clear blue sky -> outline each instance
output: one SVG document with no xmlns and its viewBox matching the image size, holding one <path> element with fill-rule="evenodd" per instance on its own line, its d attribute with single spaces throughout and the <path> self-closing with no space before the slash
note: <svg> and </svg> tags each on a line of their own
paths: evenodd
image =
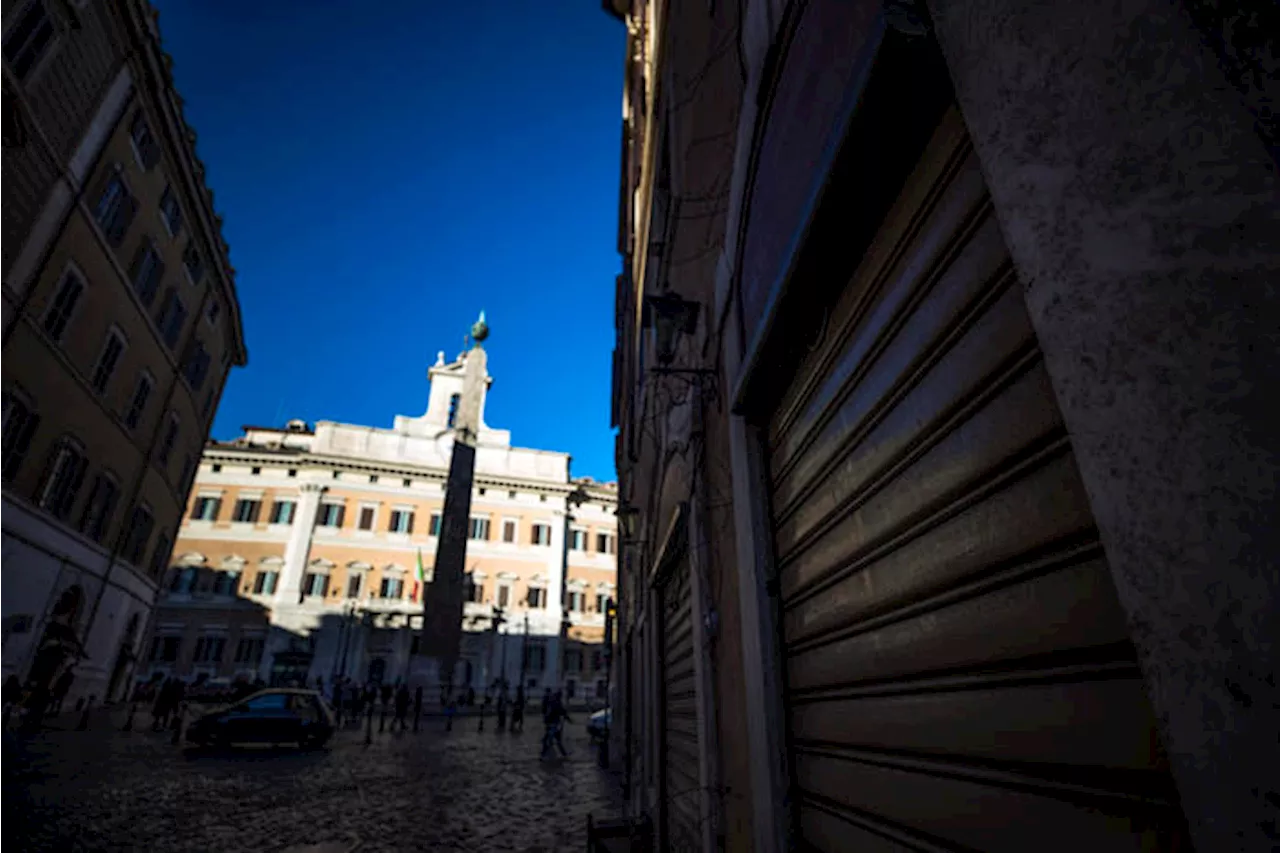
<svg viewBox="0 0 1280 853">
<path fill-rule="evenodd" d="M 609 416 L 620 121 L 624 28 L 593 0 L 553 2 L 284 2 L 280 0 L 162 0 L 160 22 L 164 40 L 230 244 L 249 353 L 249 367 L 233 371 L 214 425 L 214 437 L 232 438 L 243 424 L 268 424 L 291 417 L 390 426 L 395 414 L 421 415 L 427 400 L 426 370 L 439 349 L 455 356 L 477 311 L 485 308 L 493 331 L 487 346 L 494 383 L 485 412 L 490 426 L 511 429 L 515 445 L 570 452 L 573 474 L 614 479 Z"/>
</svg>

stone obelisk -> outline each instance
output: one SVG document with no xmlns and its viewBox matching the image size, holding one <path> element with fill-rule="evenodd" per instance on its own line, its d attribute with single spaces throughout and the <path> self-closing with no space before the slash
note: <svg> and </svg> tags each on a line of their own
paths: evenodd
<svg viewBox="0 0 1280 853">
<path fill-rule="evenodd" d="M 487 376 L 486 354 L 482 344 L 488 335 L 488 328 L 482 311 L 479 319 L 471 328 L 472 347 L 464 354 L 463 386 L 454 421 L 454 437 L 432 582 L 424 598 L 424 615 L 420 651 L 423 658 L 413 668 L 429 679 L 434 676 L 445 700 L 452 694 L 454 672 L 459 658 L 463 620 L 465 568 L 473 481 L 482 397 Z"/>
</svg>

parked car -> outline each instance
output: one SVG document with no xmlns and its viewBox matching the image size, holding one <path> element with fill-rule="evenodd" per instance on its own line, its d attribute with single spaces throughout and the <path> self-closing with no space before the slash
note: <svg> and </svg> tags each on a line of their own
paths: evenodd
<svg viewBox="0 0 1280 853">
<path fill-rule="evenodd" d="M 602 739 L 607 736 L 611 722 L 611 708 L 606 708 L 591 715 L 588 720 L 586 726 L 588 734 L 592 740 Z"/>
<path fill-rule="evenodd" d="M 242 743 L 267 744 L 296 743 L 306 748 L 320 747 L 329 740 L 335 729 L 334 717 L 327 704 L 316 691 L 299 689 L 269 689 L 258 692 L 232 705 L 213 710 L 193 721 L 187 729 L 187 741 L 199 745 L 224 747 Z"/>
</svg>

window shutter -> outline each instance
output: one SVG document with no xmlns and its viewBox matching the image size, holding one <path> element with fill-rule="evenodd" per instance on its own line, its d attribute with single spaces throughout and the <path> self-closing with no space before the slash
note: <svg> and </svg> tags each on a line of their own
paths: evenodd
<svg viewBox="0 0 1280 853">
<path fill-rule="evenodd" d="M 407 523 L 406 532 L 412 535 L 413 529 L 414 519 L 414 515 L 411 511 L 407 515 Z"/>
<path fill-rule="evenodd" d="M 343 525 L 345 513 L 345 505 L 342 505 L 338 507 L 336 527 L 342 527 Z"/>
</svg>

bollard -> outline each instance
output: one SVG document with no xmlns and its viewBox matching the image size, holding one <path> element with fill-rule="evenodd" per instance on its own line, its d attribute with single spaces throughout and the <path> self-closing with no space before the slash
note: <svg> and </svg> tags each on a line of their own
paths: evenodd
<svg viewBox="0 0 1280 853">
<path fill-rule="evenodd" d="M 128 732 L 133 730 L 136 711 L 137 711 L 138 704 L 136 701 L 131 704 L 128 716 L 122 729 L 122 731 Z"/>
<path fill-rule="evenodd" d="M 96 696 L 91 694 L 88 698 L 88 700 L 84 705 L 81 718 L 77 726 L 77 730 L 82 731 L 87 730 L 89 725 L 89 718 L 91 709 Z"/>
<path fill-rule="evenodd" d="M 373 733 L 373 708 L 370 704 L 367 715 L 365 745 L 367 746 L 371 745 Z"/>
<path fill-rule="evenodd" d="M 180 704 L 176 712 L 174 723 L 172 729 L 171 743 L 178 746 L 181 742 L 182 726 L 187 708 L 186 702 Z"/>
</svg>

